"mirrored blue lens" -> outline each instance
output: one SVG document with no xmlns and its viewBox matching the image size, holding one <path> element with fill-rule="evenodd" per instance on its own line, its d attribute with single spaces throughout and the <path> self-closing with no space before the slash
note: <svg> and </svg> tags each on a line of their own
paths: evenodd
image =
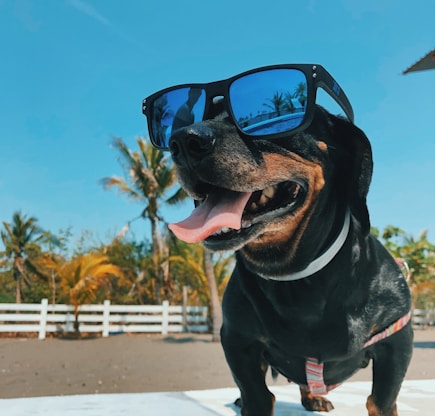
<svg viewBox="0 0 435 416">
<path fill-rule="evenodd" d="M 200 88 L 196 88 L 182 87 L 163 94 L 152 103 L 152 135 L 156 146 L 165 149 L 169 147 L 169 140 L 173 132 L 180 128 L 188 126 L 196 122 L 202 121 L 204 115 L 205 105 L 205 91 Z"/>
<path fill-rule="evenodd" d="M 273 69 L 252 73 L 237 79 L 230 85 L 229 96 L 231 105 L 235 120 L 241 130 L 250 135 L 257 136 L 274 134 L 292 130 L 300 126 L 305 118 L 307 99 L 307 81 L 304 73 L 296 69 Z"/>
</svg>

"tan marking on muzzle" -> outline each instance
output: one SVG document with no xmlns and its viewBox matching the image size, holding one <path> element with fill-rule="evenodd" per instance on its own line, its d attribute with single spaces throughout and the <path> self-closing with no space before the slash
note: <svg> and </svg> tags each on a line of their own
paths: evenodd
<svg viewBox="0 0 435 416">
<path fill-rule="evenodd" d="M 307 194 L 303 205 L 296 210 L 285 217 L 271 221 L 264 233 L 257 238 L 246 245 L 242 250 L 247 258 L 254 263 L 256 263 L 256 252 L 262 250 L 264 245 L 277 246 L 284 244 L 288 245 L 285 251 L 288 255 L 287 260 L 293 258 L 316 204 L 318 195 L 325 185 L 322 166 L 318 163 L 306 160 L 297 155 L 288 156 L 276 154 L 264 154 L 265 165 L 264 180 L 272 182 L 272 177 L 276 183 L 278 182 L 289 181 L 298 179 L 307 183 Z"/>
</svg>

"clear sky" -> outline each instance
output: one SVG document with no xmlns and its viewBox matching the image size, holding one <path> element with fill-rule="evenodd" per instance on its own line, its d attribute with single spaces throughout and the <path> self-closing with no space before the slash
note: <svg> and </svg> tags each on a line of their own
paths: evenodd
<svg viewBox="0 0 435 416">
<path fill-rule="evenodd" d="M 70 226 L 76 236 L 84 229 L 91 230 L 103 241 L 116 234 L 126 222 L 140 214 L 142 207 L 121 197 L 114 191 L 104 191 L 98 182 L 102 177 L 123 174 L 110 140 L 115 136 L 122 137 L 130 148 L 136 149 L 135 137 L 147 135 L 146 122 L 141 112 L 141 99 L 159 89 L 184 82 L 207 82 L 225 78 L 258 66 L 281 63 L 320 63 L 339 81 L 353 105 L 356 124 L 366 132 L 373 146 L 375 169 L 369 200 L 372 224 L 382 229 L 390 223 L 416 236 L 424 229 L 429 229 L 429 240 L 435 240 L 435 70 L 402 75 L 402 71 L 435 47 L 435 2 L 428 0 L 313 0 L 301 1 L 279 0 L 260 1 L 146 0 L 0 0 L 0 220 L 10 222 L 14 211 L 19 210 L 38 219 L 41 226 L 55 233 Z M 180 208 L 163 212 L 168 221 L 180 219 L 192 208 L 191 202 Z M 138 239 L 148 235 L 148 228 L 143 221 L 135 221 L 130 229 Z"/>
</svg>

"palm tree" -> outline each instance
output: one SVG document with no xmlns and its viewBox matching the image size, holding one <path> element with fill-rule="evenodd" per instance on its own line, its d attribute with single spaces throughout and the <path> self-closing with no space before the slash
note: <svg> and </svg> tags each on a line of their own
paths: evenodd
<svg viewBox="0 0 435 416">
<path fill-rule="evenodd" d="M 222 323 L 222 313 L 220 300 L 229 278 L 230 277 L 232 257 L 221 255 L 214 255 L 218 257 L 213 261 L 212 253 L 200 244 L 188 244 L 179 241 L 175 241 L 172 251 L 173 253 L 169 258 L 173 275 L 179 287 L 188 286 L 190 294 L 189 299 L 202 304 L 206 303 L 210 306 L 212 321 L 212 339 L 215 343 L 220 341 L 220 330 Z"/>
<path fill-rule="evenodd" d="M 285 104 L 285 100 L 283 97 L 283 93 L 276 91 L 273 96 L 272 98 L 268 98 L 267 101 L 271 102 L 269 103 L 263 103 L 263 106 L 267 107 L 271 109 L 276 112 L 278 117 L 280 116 L 282 111 Z"/>
<path fill-rule="evenodd" d="M 293 101 L 293 95 L 288 92 L 285 95 L 285 101 L 283 105 L 283 109 L 287 112 L 290 113 L 294 113 L 296 109 L 294 104 Z"/>
<path fill-rule="evenodd" d="M 297 86 L 293 94 L 293 98 L 298 98 L 299 101 L 303 107 L 304 107 L 307 97 L 307 92 L 306 83 L 302 82 L 300 82 Z"/>
<path fill-rule="evenodd" d="M 162 288 L 167 298 L 171 289 L 171 282 L 169 274 L 169 264 L 168 259 L 169 255 L 168 242 L 162 238 L 160 222 L 164 222 L 159 213 L 161 204 L 176 204 L 187 197 L 185 191 L 178 186 L 169 198 L 165 195 L 176 185 L 175 171 L 169 160 L 163 153 L 141 138 L 137 139 L 140 152 L 134 152 L 128 149 L 124 142 L 118 137 L 113 143 L 120 153 L 126 179 L 115 176 L 104 178 L 100 181 L 105 188 L 117 187 L 119 191 L 136 201 L 145 203 L 145 208 L 141 214 L 142 218 L 148 218 L 151 224 L 153 259 L 155 282 L 155 296 L 157 305 L 161 303 L 161 294 Z M 214 294 L 211 299 L 214 326 L 219 329 L 222 320 L 220 303 L 219 298 L 213 293 L 217 293 L 215 277 L 213 273 L 213 267 L 208 267 L 212 263 L 211 252 L 204 252 L 204 271 L 210 292 Z"/>
<path fill-rule="evenodd" d="M 115 176 L 103 178 L 101 182 L 106 190 L 115 186 L 119 191 L 130 199 L 146 204 L 140 216 L 148 219 L 151 225 L 151 229 L 154 269 L 154 276 L 156 283 L 155 295 L 157 304 L 161 304 L 161 289 L 167 294 L 170 290 L 169 266 L 167 261 L 168 253 L 167 244 L 162 237 L 161 226 L 162 219 L 159 213 L 161 204 L 174 204 L 179 202 L 187 196 L 181 188 L 177 188 L 168 198 L 167 193 L 173 188 L 176 182 L 175 172 L 168 159 L 163 153 L 141 138 L 136 139 L 140 151 L 130 151 L 120 137 L 114 140 L 114 147 L 119 151 L 121 163 L 125 171 L 125 178 Z"/>
<path fill-rule="evenodd" d="M 220 342 L 220 331 L 222 324 L 223 320 L 222 315 L 222 311 L 219 298 L 218 289 L 214 272 L 212 260 L 212 256 L 210 251 L 204 247 L 204 268 L 210 292 L 210 301 L 212 309 L 212 315 L 213 319 L 212 324 L 212 340 L 215 342 Z"/>
<path fill-rule="evenodd" d="M 68 299 L 70 304 L 74 306 L 74 313 L 75 319 L 74 324 L 74 328 L 77 334 L 79 333 L 79 305 L 90 303 L 96 299 L 97 292 L 103 285 L 107 283 L 110 276 L 114 276 L 119 278 L 123 278 L 123 274 L 119 267 L 110 263 L 108 256 L 97 253 L 90 253 L 83 255 L 79 255 L 60 265 L 55 262 L 48 256 L 45 260 L 45 265 L 49 268 L 56 271 L 60 279 L 61 290 L 65 298 Z"/>
<path fill-rule="evenodd" d="M 0 252 L 0 256 L 4 258 L 6 264 L 9 263 L 11 272 L 16 283 L 16 303 L 21 303 L 22 299 L 22 279 L 30 286 L 30 278 L 32 274 L 42 278 L 47 277 L 42 269 L 41 258 L 41 249 L 38 243 L 50 240 L 55 241 L 55 237 L 40 228 L 37 224 L 37 219 L 34 217 L 28 217 L 19 211 L 13 214 L 12 223 L 3 222 L 4 230 L 0 232 L 5 249 L 4 251 Z"/>
</svg>

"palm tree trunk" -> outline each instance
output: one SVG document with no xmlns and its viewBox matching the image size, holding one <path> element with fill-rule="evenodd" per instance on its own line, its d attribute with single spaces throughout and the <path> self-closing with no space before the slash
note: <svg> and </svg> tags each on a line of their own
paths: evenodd
<svg viewBox="0 0 435 416">
<path fill-rule="evenodd" d="M 74 321 L 73 325 L 75 333 L 76 337 L 80 336 L 80 332 L 79 313 L 79 306 L 78 304 L 74 304 Z"/>
<path fill-rule="evenodd" d="M 56 303 L 56 283 L 54 270 L 51 270 L 51 274 L 52 290 L 52 304 L 55 305 Z M 54 314 L 54 309 L 53 312 Z"/>
<path fill-rule="evenodd" d="M 17 304 L 21 304 L 22 299 L 21 284 L 21 277 L 23 270 L 22 263 L 22 259 L 21 255 L 17 255 L 14 260 L 13 273 L 14 279 L 16 282 L 16 302 Z"/>
<path fill-rule="evenodd" d="M 162 282 L 160 268 L 160 254 L 161 239 L 158 226 L 159 227 L 157 218 L 151 218 L 150 216 L 151 228 L 152 240 L 153 244 L 152 248 L 153 252 L 153 266 L 156 285 L 155 283 L 155 298 L 156 304 L 160 305 L 162 303 L 161 294 Z"/>
<path fill-rule="evenodd" d="M 21 279 L 19 273 L 16 279 L 16 302 L 17 304 L 21 304 Z"/>
<path fill-rule="evenodd" d="M 208 283 L 210 294 L 210 300 L 212 311 L 212 342 L 220 342 L 220 331 L 222 324 L 222 311 L 220 302 L 218 294 L 218 290 L 215 277 L 213 268 L 211 252 L 204 247 L 204 268 Z"/>
<path fill-rule="evenodd" d="M 167 242 L 167 238 L 163 238 L 160 236 L 161 241 L 160 248 L 160 271 L 162 278 L 163 285 L 164 289 L 165 297 L 168 298 L 172 295 L 172 283 L 170 277 L 170 271 L 168 258 L 169 256 L 169 247 Z"/>
<path fill-rule="evenodd" d="M 167 259 L 168 255 L 168 248 L 166 243 L 161 234 L 159 220 L 156 218 L 150 219 L 153 245 L 153 255 L 154 271 L 156 278 L 156 303 L 160 305 L 162 301 L 161 297 L 162 291 L 166 299 L 171 295 L 171 285 L 169 275 L 169 263 Z"/>
</svg>

